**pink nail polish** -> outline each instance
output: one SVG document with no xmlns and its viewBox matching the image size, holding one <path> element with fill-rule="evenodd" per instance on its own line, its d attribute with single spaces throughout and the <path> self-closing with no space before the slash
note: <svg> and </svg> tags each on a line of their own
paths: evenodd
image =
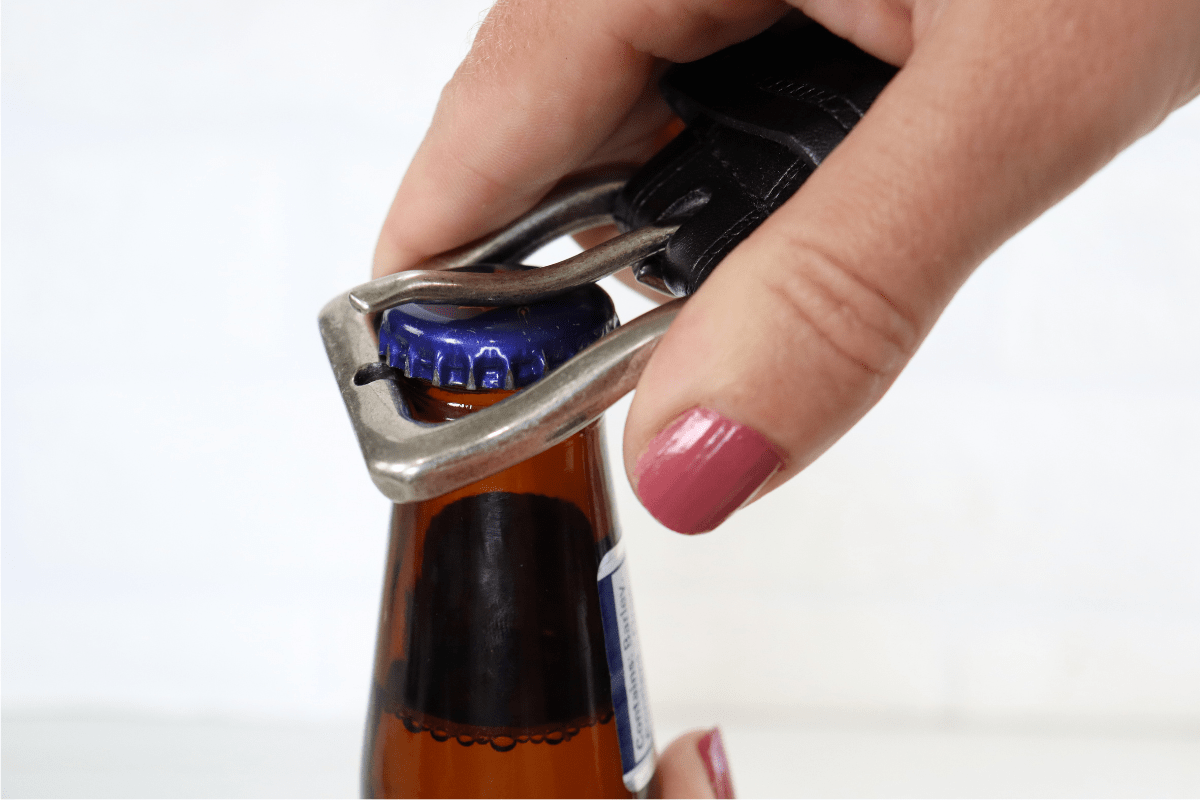
<svg viewBox="0 0 1200 800">
<path fill-rule="evenodd" d="M 709 409 L 695 408 L 682 415 L 654 438 L 634 469 L 638 495 L 648 510 L 665 526 L 682 533 L 698 533 L 713 529 L 752 497 L 781 465 L 781 460 L 770 443 L 756 431 Z"/>
<path fill-rule="evenodd" d="M 701 759 L 704 764 L 715 797 L 719 800 L 726 800 L 735 797 L 731 774 L 723 745 L 723 741 L 719 728 L 715 728 L 699 740 L 697 745 Z"/>
</svg>

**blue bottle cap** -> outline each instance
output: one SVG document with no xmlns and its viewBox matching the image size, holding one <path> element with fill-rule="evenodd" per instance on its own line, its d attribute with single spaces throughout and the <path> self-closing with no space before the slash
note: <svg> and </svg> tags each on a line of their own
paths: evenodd
<svg viewBox="0 0 1200 800">
<path fill-rule="evenodd" d="M 485 308 L 433 305 L 407 304 L 385 311 L 379 332 L 380 358 L 409 377 L 429 381 L 434 385 L 468 390 L 515 389 L 529 385 L 619 325 L 613 302 L 605 291 L 592 283 L 531 305 Z M 462 268 L 466 271 L 488 272 L 530 269 L 515 265 L 482 265 Z"/>
</svg>

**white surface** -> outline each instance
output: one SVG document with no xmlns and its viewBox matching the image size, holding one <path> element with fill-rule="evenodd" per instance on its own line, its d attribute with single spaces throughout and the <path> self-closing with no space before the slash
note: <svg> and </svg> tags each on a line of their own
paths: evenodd
<svg viewBox="0 0 1200 800">
<path fill-rule="evenodd" d="M 188 718 L 92 712 L 88 713 L 4 716 L 2 796 L 7 797 L 164 797 L 358 797 L 358 770 L 363 731 L 360 724 Z"/>
<path fill-rule="evenodd" d="M 208 717 L 354 721 L 364 712 L 388 510 L 368 481 L 319 345 L 314 314 L 330 296 L 364 278 L 378 225 L 445 80 L 466 48 L 482 3 L 202 4 L 5 2 L 3 33 L 3 701 L 10 711 L 103 707 Z M 812 713 L 880 715 L 981 726 L 1011 724 L 1035 737 L 1094 724 L 1182 741 L 1200 729 L 1200 531 L 1195 514 L 1200 454 L 1200 105 L 1191 104 L 1004 248 L 967 284 L 904 377 L 865 421 L 800 478 L 705 538 L 679 538 L 655 525 L 616 476 L 655 708 L 685 708 L 699 720 L 805 718 Z M 1116 738 L 1110 750 L 1138 760 L 1141 744 Z M 625 319 L 644 305 L 614 287 Z M 624 403 L 611 416 L 609 434 L 616 445 Z"/>
<path fill-rule="evenodd" d="M 1200 794 L 1200 737 L 1098 729 L 1027 729 L 990 726 L 929 726 L 910 722 L 821 717 L 747 719 L 731 713 L 722 725 L 736 790 L 741 797 L 1191 797 Z M 13 797 L 356 797 L 362 728 L 357 724 L 176 718 L 95 712 L 69 715 L 5 715 L 2 796 Z M 684 714 L 666 714 L 658 728 L 668 736 L 705 724 Z"/>
</svg>

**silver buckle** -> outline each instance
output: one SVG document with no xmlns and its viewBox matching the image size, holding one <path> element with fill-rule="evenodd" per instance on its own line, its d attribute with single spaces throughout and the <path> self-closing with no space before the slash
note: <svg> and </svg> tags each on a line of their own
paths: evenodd
<svg viewBox="0 0 1200 800">
<path fill-rule="evenodd" d="M 474 263 L 518 261 L 552 240 L 611 222 L 613 202 L 630 173 L 613 170 L 564 185 L 523 217 L 477 243 L 429 259 L 422 270 L 407 271 L 368 282 L 334 298 L 320 312 L 319 323 L 326 350 L 373 482 L 392 502 L 407 503 L 437 497 L 523 461 L 568 438 L 601 416 L 608 407 L 633 389 L 657 343 L 685 302 L 683 298 L 664 304 L 605 336 L 528 388 L 495 405 L 450 422 L 431 424 L 413 420 L 401 389 L 380 369 L 375 314 L 408 301 L 466 305 L 513 305 L 537 301 L 582 284 L 594 282 L 663 249 L 676 226 L 650 227 L 631 231 L 573 257 L 538 270 L 503 273 L 447 273 L 442 270 Z"/>
</svg>

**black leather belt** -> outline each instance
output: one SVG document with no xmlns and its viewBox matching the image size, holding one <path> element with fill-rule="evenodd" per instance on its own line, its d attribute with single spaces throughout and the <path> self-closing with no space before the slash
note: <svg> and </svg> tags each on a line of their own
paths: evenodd
<svg viewBox="0 0 1200 800">
<path fill-rule="evenodd" d="M 839 38 L 794 11 L 763 34 L 694 62 L 671 67 L 660 81 L 663 96 L 688 127 L 634 175 L 615 200 L 614 216 L 621 230 L 671 224 L 680 226 L 662 250 L 633 267 L 637 279 L 677 296 L 691 295 L 724 257 L 796 191 L 851 130 L 897 70 Z"/>
</svg>

